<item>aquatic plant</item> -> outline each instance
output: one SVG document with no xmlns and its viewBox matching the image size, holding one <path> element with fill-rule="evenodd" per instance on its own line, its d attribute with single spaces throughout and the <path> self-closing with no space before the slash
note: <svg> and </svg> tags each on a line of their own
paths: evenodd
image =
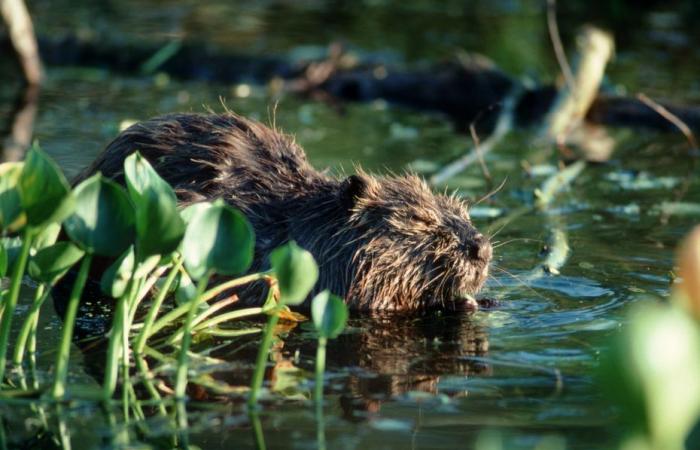
<svg viewBox="0 0 700 450">
<path fill-rule="evenodd" d="M 697 314 L 700 303 L 700 293 L 697 289 L 700 264 L 700 226 L 696 228 L 681 245 L 679 255 L 679 268 L 683 278 L 672 294 L 670 304 L 658 304 L 647 302 L 634 308 L 629 315 L 627 326 L 613 342 L 601 365 L 601 383 L 603 388 L 619 407 L 623 422 L 626 426 L 624 448 L 679 450 L 685 448 L 698 448 L 698 436 L 691 437 L 696 442 L 688 442 L 689 436 L 700 431 L 700 337 L 700 318 Z"/>
<path fill-rule="evenodd" d="M 326 348 L 327 340 L 336 338 L 342 332 L 346 325 L 348 316 L 348 309 L 344 302 L 338 297 L 329 293 L 328 291 L 323 291 L 314 297 L 312 301 L 311 310 L 313 323 L 318 335 L 318 343 L 316 359 L 315 380 L 315 401 L 320 407 L 323 397 L 323 377 L 325 370 Z"/>
<path fill-rule="evenodd" d="M 297 305 L 302 303 L 312 289 L 318 277 L 318 268 L 311 254 L 307 251 L 302 249 L 292 241 L 287 245 L 273 251 L 270 258 L 274 274 L 278 281 L 277 285 L 270 287 L 265 307 L 269 317 L 258 352 L 254 373 L 252 379 L 248 405 L 250 409 L 254 408 L 257 402 L 262 384 L 266 364 L 272 341 L 274 329 L 279 319 L 279 314 L 288 305 Z"/>
<path fill-rule="evenodd" d="M 155 389 L 143 355 L 148 354 L 168 365 L 174 360 L 148 347 L 149 339 L 159 335 L 177 354 L 174 381 L 174 399 L 185 399 L 192 336 L 224 322 L 266 313 L 269 317 L 259 350 L 258 363 L 251 384 L 250 405 L 254 404 L 262 387 L 264 370 L 277 323 L 281 314 L 293 317 L 287 305 L 297 305 L 305 300 L 318 278 L 318 269 L 312 256 L 293 242 L 274 251 L 271 257 L 272 270 L 240 276 L 248 270 L 253 260 L 254 236 L 253 229 L 243 214 L 220 200 L 195 204 L 181 211 L 173 190 L 137 151 L 124 162 L 125 188 L 97 173 L 72 189 L 58 167 L 38 146 L 34 146 L 23 163 L 0 164 L 0 229 L 3 235 L 0 250 L 0 276 L 11 273 L 9 284 L 3 284 L 0 323 L 0 379 L 4 380 L 11 329 L 23 277 L 27 274 L 38 283 L 14 345 L 12 363 L 21 370 L 27 353 L 33 356 L 36 350 L 36 329 L 41 308 L 57 283 L 72 269 L 74 280 L 66 301 L 66 310 L 56 353 L 53 383 L 47 387 L 51 397 L 59 400 L 66 397 L 70 350 L 81 297 L 89 276 L 92 262 L 97 255 L 113 261 L 103 274 L 99 284 L 103 293 L 114 300 L 112 322 L 109 330 L 103 384 L 97 398 L 110 402 L 121 379 L 125 417 L 136 395 L 131 383 L 130 364 L 133 359 L 147 392 L 159 403 L 162 395 Z M 217 299 L 231 289 L 262 280 L 270 286 L 265 306 L 220 312 L 236 298 Z M 149 294 L 152 301 L 142 322 L 136 323 L 138 307 Z M 168 297 L 177 297 L 178 305 L 161 312 Z M 234 278 L 209 286 L 214 274 Z M 239 330 L 244 335 L 252 330 Z"/>
<path fill-rule="evenodd" d="M 0 322 L 0 380 L 4 379 L 8 344 L 12 322 L 21 284 L 34 240 L 42 231 L 53 223 L 60 222 L 71 212 L 74 206 L 73 197 L 66 179 L 56 165 L 38 146 L 34 145 L 23 163 L 9 163 L 0 169 L 0 222 L 3 232 L 21 233 L 21 241 L 19 253 L 13 263 L 9 291 L 5 294 Z"/>
</svg>

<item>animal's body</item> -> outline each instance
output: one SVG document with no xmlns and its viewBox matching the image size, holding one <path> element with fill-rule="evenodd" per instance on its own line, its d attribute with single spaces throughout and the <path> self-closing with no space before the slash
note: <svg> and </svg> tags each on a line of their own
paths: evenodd
<svg viewBox="0 0 700 450">
<path fill-rule="evenodd" d="M 471 296 L 479 290 L 487 276 L 491 252 L 491 245 L 472 225 L 466 206 L 457 198 L 434 194 L 422 179 L 413 175 L 377 177 L 361 172 L 341 180 L 325 174 L 309 165 L 303 150 L 290 137 L 258 123 L 231 113 L 218 115 L 176 114 L 159 117 L 133 125 L 118 136 L 76 182 L 98 171 L 123 183 L 123 160 L 137 149 L 173 187 L 182 205 L 221 198 L 247 215 L 256 233 L 255 255 L 251 272 L 269 268 L 268 256 L 272 250 L 292 239 L 311 252 L 319 265 L 320 273 L 315 292 L 326 289 L 344 297 L 351 308 L 358 310 L 410 310 L 475 306 Z M 259 287 L 238 293 L 245 303 L 258 303 L 262 301 Z"/>
</svg>

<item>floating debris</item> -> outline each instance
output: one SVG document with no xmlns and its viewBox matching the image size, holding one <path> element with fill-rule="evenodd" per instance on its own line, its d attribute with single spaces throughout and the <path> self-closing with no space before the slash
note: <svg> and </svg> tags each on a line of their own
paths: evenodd
<svg viewBox="0 0 700 450">
<path fill-rule="evenodd" d="M 640 206 L 636 203 L 631 203 L 626 205 L 616 205 L 608 208 L 607 207 L 605 211 L 612 214 L 624 216 L 639 216 L 641 212 Z"/>
<path fill-rule="evenodd" d="M 415 139 L 419 136 L 419 132 L 415 127 L 407 126 L 401 124 L 397 122 L 393 122 L 390 127 L 390 134 L 391 138 L 398 140 L 411 140 Z"/>
<path fill-rule="evenodd" d="M 469 213 L 472 218 L 496 218 L 504 215 L 506 211 L 502 208 L 482 206 L 475 206 L 469 209 Z"/>
<path fill-rule="evenodd" d="M 664 202 L 651 208 L 650 214 L 654 215 L 671 216 L 700 216 L 700 203 L 682 202 Z"/>
<path fill-rule="evenodd" d="M 641 172 L 614 172 L 608 173 L 605 177 L 607 180 L 615 183 L 624 190 L 631 190 L 635 191 L 657 189 L 672 189 L 680 183 L 680 179 L 676 177 L 655 177 L 647 172 Z"/>
</svg>

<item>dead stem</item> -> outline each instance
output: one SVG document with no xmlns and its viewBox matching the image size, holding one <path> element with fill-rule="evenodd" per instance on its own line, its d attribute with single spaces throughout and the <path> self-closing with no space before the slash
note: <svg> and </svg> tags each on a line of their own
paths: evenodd
<svg viewBox="0 0 700 450">
<path fill-rule="evenodd" d="M 556 58 L 565 81 L 570 90 L 574 91 L 574 78 L 572 70 L 568 62 L 560 36 L 556 16 L 556 0 L 547 0 L 547 22 L 550 39 L 552 43 Z"/>
<path fill-rule="evenodd" d="M 692 150 L 698 150 L 699 148 L 696 140 L 692 131 L 685 122 L 666 108 L 643 93 L 638 93 L 637 98 L 643 103 L 656 112 L 675 126 L 684 134 Z"/>
</svg>

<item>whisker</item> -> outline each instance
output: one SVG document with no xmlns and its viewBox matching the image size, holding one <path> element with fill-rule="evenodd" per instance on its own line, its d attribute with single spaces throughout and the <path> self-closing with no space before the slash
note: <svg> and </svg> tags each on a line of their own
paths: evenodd
<svg viewBox="0 0 700 450">
<path fill-rule="evenodd" d="M 524 287 L 526 288 L 536 296 L 544 300 L 550 300 L 544 296 L 536 290 L 521 277 L 506 270 L 502 268 L 492 264 L 490 267 L 501 272 L 509 276 L 518 282 Z"/>
<path fill-rule="evenodd" d="M 496 237 L 506 226 L 509 223 L 504 223 L 501 227 L 492 234 L 490 236 L 487 232 L 487 238 L 489 241 Z"/>
<path fill-rule="evenodd" d="M 519 241 L 528 242 L 536 242 L 542 244 L 546 243 L 545 242 L 545 241 L 540 239 L 524 238 L 515 238 L 505 241 L 497 241 L 492 243 L 492 248 L 495 249 L 511 243 Z"/>
<path fill-rule="evenodd" d="M 500 185 L 488 193 L 486 194 L 473 204 L 472 206 L 475 206 L 488 199 L 500 191 L 505 185 L 508 179 L 507 175 L 500 184 Z"/>
<path fill-rule="evenodd" d="M 499 287 L 503 287 L 504 286 L 502 282 L 492 275 L 489 275 L 486 280 L 487 282 L 491 280 L 492 280 L 496 283 L 497 283 Z"/>
</svg>

